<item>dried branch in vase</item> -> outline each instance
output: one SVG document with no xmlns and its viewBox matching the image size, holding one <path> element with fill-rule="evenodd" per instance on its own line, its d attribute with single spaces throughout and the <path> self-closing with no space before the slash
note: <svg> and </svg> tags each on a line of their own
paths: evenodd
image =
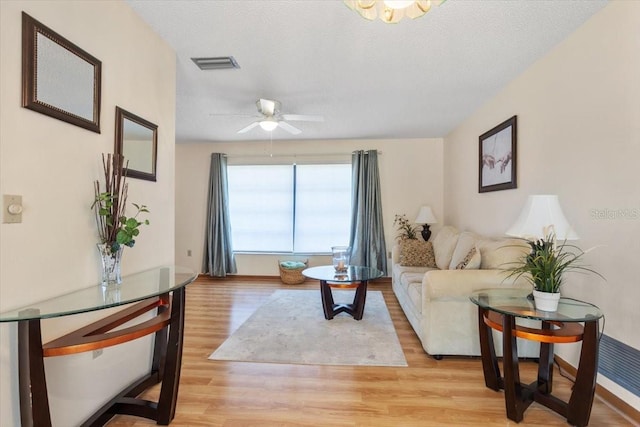
<svg viewBox="0 0 640 427">
<path fill-rule="evenodd" d="M 150 212 L 145 205 L 132 204 L 137 210 L 133 217 L 126 217 L 126 209 L 128 190 L 128 184 L 126 180 L 126 166 L 122 155 L 110 153 L 102 156 L 105 186 L 103 191 L 97 179 L 94 184 L 94 201 L 92 207 L 94 209 L 99 236 L 101 243 L 108 245 L 112 252 L 117 252 L 122 244 L 133 248 L 135 241 L 135 237 L 139 235 L 139 226 L 143 224 L 149 225 L 149 220 L 139 221 L 138 216 L 142 213 Z"/>
</svg>

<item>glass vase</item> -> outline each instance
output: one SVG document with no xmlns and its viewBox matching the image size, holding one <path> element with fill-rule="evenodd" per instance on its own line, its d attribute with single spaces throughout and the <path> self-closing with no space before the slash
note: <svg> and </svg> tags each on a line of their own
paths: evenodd
<svg viewBox="0 0 640 427">
<path fill-rule="evenodd" d="M 349 247 L 345 246 L 332 246 L 332 259 L 333 265 L 337 273 L 346 273 L 348 268 L 350 251 Z"/>
<path fill-rule="evenodd" d="M 97 244 L 101 259 L 102 268 L 101 279 L 101 285 L 106 287 L 121 284 L 122 280 L 121 275 L 121 259 L 124 246 L 121 245 L 117 251 L 113 252 L 111 246 L 107 244 Z"/>
</svg>

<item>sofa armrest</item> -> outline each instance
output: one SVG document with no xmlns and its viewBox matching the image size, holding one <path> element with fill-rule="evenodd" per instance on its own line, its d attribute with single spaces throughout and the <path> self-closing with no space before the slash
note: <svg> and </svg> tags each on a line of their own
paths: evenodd
<svg viewBox="0 0 640 427">
<path fill-rule="evenodd" d="M 436 270 L 428 271 L 425 275 L 422 282 L 422 295 L 425 300 L 432 300 L 446 298 L 454 298 L 467 297 L 472 293 L 483 289 L 505 287 L 512 287 L 526 289 L 532 287 L 525 278 L 521 277 L 517 279 L 513 277 L 508 278 L 508 272 L 496 269 L 489 269 L 485 270 L 479 269 L 477 270 Z"/>
<path fill-rule="evenodd" d="M 392 265 L 398 264 L 400 261 L 400 246 L 397 244 L 395 244 L 392 248 Z"/>
</svg>

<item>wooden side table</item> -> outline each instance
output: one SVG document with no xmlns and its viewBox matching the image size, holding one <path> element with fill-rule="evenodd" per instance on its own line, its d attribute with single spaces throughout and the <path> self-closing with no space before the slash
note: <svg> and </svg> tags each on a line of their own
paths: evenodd
<svg viewBox="0 0 640 427">
<path fill-rule="evenodd" d="M 510 289 L 488 289 L 473 294 L 469 299 L 478 306 L 479 330 L 482 362 L 486 387 L 498 391 L 504 388 L 506 412 L 509 419 L 518 422 L 522 421 L 526 409 L 535 401 L 553 410 L 566 418 L 568 423 L 581 427 L 588 426 L 595 391 L 597 375 L 599 320 L 603 315 L 597 306 L 577 300 L 561 298 L 557 312 L 548 312 L 536 310 L 533 302 L 527 298 L 529 291 Z M 553 367 L 553 344 L 582 342 L 580 358 L 575 383 L 568 403 L 552 395 Z M 516 337 L 540 342 L 540 356 L 537 380 L 529 384 L 520 383 Z M 492 335 L 492 329 L 503 332 L 503 361 L 504 377 L 501 376 Z M 516 318 L 523 318 L 541 321 L 541 327 L 537 329 L 516 325 Z"/>
<path fill-rule="evenodd" d="M 125 414 L 149 418 L 162 425 L 168 425 L 175 416 L 181 367 L 185 309 L 185 287 L 196 279 L 197 274 L 188 269 L 175 266 L 166 266 L 123 277 L 123 284 L 113 287 L 93 286 L 47 300 L 38 302 L 28 307 L 0 313 L 0 322 L 18 322 L 19 387 L 21 424 L 25 426 L 51 426 L 51 422 L 43 357 L 61 356 L 99 349 L 127 342 L 151 334 L 155 334 L 153 357 L 150 372 L 120 392 L 81 425 L 84 426 L 103 426 L 116 414 Z M 125 309 L 43 345 L 41 334 L 41 320 L 49 318 L 65 316 L 136 303 Z M 136 398 L 141 392 L 162 381 L 159 402 L 153 402 Z M 122 325 L 150 311 L 155 311 L 155 317 L 138 324 L 118 329 Z"/>
</svg>

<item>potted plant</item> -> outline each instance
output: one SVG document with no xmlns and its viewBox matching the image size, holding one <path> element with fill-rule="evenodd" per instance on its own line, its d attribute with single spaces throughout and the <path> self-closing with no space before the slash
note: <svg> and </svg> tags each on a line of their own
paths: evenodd
<svg viewBox="0 0 640 427">
<path fill-rule="evenodd" d="M 401 241 L 408 240 L 417 240 L 417 234 L 416 229 L 408 219 L 407 219 L 405 214 L 400 215 L 396 214 L 394 220 L 394 225 L 396 225 L 399 233 L 397 239 Z"/>
<path fill-rule="evenodd" d="M 521 263 L 514 267 L 509 269 L 510 273 L 508 277 L 516 277 L 524 276 L 533 286 L 533 294 L 536 308 L 545 311 L 556 311 L 560 296 L 560 289 L 564 282 L 564 273 L 571 271 L 583 272 L 596 274 L 604 279 L 599 273 L 580 264 L 581 259 L 586 252 L 576 246 L 565 243 L 567 242 L 558 243 L 554 233 L 550 232 L 546 237 L 535 240 L 526 240 L 531 248 L 531 252 L 525 256 Z"/>
<path fill-rule="evenodd" d="M 126 210 L 128 187 L 126 180 L 126 170 L 124 166 L 124 157 L 118 154 L 102 155 L 105 182 L 103 190 L 98 179 L 94 184 L 94 200 L 92 205 L 95 215 L 100 242 L 97 246 L 101 256 L 102 264 L 102 285 L 121 284 L 120 262 L 124 246 L 133 247 L 140 232 L 139 226 L 149 224 L 148 218 L 142 221 L 138 218 L 140 214 L 150 212 L 145 205 L 131 204 L 137 209 L 132 217 L 126 217 Z"/>
</svg>

